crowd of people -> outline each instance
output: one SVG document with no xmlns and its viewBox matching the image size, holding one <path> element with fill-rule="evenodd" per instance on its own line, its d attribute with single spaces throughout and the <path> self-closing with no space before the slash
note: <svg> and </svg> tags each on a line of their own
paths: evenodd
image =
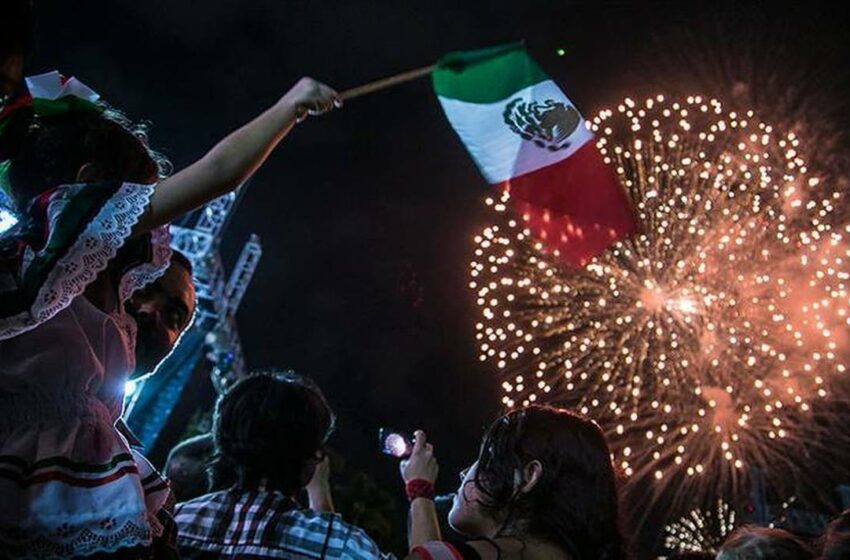
<svg viewBox="0 0 850 560">
<path fill-rule="evenodd" d="M 307 378 L 288 372 L 261 372 L 240 381 L 217 401 L 212 434 L 191 439 L 175 448 L 168 460 L 167 472 L 174 475 L 174 490 L 185 500 L 176 507 L 179 553 L 185 558 L 386 558 L 377 545 L 361 528 L 350 525 L 334 512 L 325 446 L 336 419 L 320 389 Z M 563 409 L 537 405 L 513 411 L 493 421 L 480 443 L 476 461 L 462 472 L 447 520 L 452 535 L 443 535 L 433 497 L 439 470 L 434 448 L 423 431 L 416 431 L 411 455 L 400 463 L 400 472 L 409 501 L 409 560 L 516 559 L 627 559 L 633 557 L 621 519 L 617 477 L 604 435 L 594 421 Z M 832 560 L 850 557 L 850 514 L 849 510 L 832 522 L 819 541 L 808 543 L 782 529 L 744 526 L 733 532 L 718 552 L 678 553 L 668 559 L 775 560 Z M 307 508 L 298 505 L 299 496 L 307 495 Z M 197 481 L 208 481 L 208 490 Z"/>
<path fill-rule="evenodd" d="M 366 533 L 335 512 L 326 446 L 337 419 L 320 388 L 307 377 L 281 372 L 256 372 L 233 385 L 216 402 L 212 433 L 180 444 L 170 455 L 164 476 L 152 465 L 122 419 L 125 382 L 151 372 L 169 354 L 192 321 L 196 306 L 190 261 L 168 247 L 168 222 L 235 188 L 259 168 L 277 145 L 299 122 L 342 105 L 335 90 L 304 77 L 258 117 L 223 139 L 197 162 L 167 177 L 165 161 L 148 146 L 145 134 L 81 82 L 51 73 L 23 83 L 24 56 L 29 43 L 29 2 L 15 2 L 17 23 L 0 37 L 0 152 L 2 183 L 21 220 L 0 241 L 0 558 L 324 558 L 361 559 L 390 557 Z M 443 535 L 434 500 L 439 468 L 435 446 L 423 431 L 416 431 L 411 453 L 399 465 L 409 504 L 409 549 L 405 557 L 412 560 L 521 559 L 613 560 L 631 558 L 629 539 L 622 524 L 618 477 L 604 433 L 592 419 L 554 406 L 529 406 L 498 417 L 483 436 L 475 462 L 462 472 L 448 519 L 453 535 Z M 835 520 L 818 543 L 807 543 L 780 529 L 744 527 L 732 534 L 716 555 L 719 560 L 850 558 L 850 515 Z M 716 557 L 694 553 L 677 558 Z"/>
</svg>

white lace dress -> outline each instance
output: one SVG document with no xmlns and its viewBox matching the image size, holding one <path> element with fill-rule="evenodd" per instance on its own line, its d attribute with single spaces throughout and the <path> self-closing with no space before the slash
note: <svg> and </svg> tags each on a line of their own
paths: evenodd
<svg viewBox="0 0 850 560">
<path fill-rule="evenodd" d="M 15 557 L 62 558 L 148 545 L 162 529 L 155 516 L 169 495 L 168 485 L 142 456 L 135 453 L 114 427 L 122 412 L 125 384 L 134 367 L 135 324 L 120 304 L 114 313 L 105 313 L 93 305 L 81 294 L 123 246 L 153 192 L 153 185 L 126 184 L 109 186 L 72 185 L 58 188 L 39 200 L 43 239 L 34 245 L 20 241 L 17 268 L 6 244 L 5 260 L 0 260 L 0 550 Z M 162 275 L 170 260 L 167 230 L 154 232 L 146 259 L 125 272 L 118 289 L 122 302 L 138 288 Z"/>
</svg>

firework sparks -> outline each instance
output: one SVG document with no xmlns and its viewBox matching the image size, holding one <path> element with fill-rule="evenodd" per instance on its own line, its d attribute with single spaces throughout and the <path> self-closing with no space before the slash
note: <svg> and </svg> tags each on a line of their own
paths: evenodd
<svg viewBox="0 0 850 560">
<path fill-rule="evenodd" d="M 637 103 L 627 99 L 615 110 L 604 110 L 588 125 L 597 135 L 597 144 L 632 199 L 642 229 L 636 237 L 618 242 L 583 269 L 562 269 L 556 254 L 547 254 L 520 217 L 507 214 L 509 192 L 487 200 L 497 219 L 477 237 L 469 287 L 477 294 L 481 317 L 476 326 L 481 361 L 491 363 L 501 377 L 506 408 L 546 400 L 574 406 L 598 421 L 610 436 L 615 461 L 632 481 L 656 480 L 656 490 L 672 477 L 681 482 L 679 494 L 688 492 L 689 483 L 716 492 L 719 484 L 737 484 L 741 471 L 752 466 L 763 468 L 793 461 L 779 450 L 797 436 L 796 427 L 806 422 L 815 400 L 828 398 L 831 379 L 845 373 L 848 315 L 848 228 L 837 222 L 839 195 L 809 175 L 796 135 L 780 133 L 751 114 L 726 113 L 718 101 L 692 97 L 682 102 L 668 102 L 660 96 Z"/>
<path fill-rule="evenodd" d="M 711 511 L 691 510 L 688 514 L 677 521 L 665 526 L 665 547 L 672 552 L 707 552 L 716 553 L 719 548 L 736 526 L 736 513 L 729 505 L 722 500 L 717 500 L 715 508 Z"/>
</svg>

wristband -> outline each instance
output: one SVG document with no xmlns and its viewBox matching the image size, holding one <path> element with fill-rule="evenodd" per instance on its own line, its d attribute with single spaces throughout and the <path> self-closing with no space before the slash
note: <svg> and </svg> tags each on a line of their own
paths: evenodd
<svg viewBox="0 0 850 560">
<path fill-rule="evenodd" d="M 405 483 L 405 491 L 410 502 L 413 502 L 417 498 L 423 498 L 433 500 L 435 495 L 435 490 L 434 483 L 424 479 L 418 478 L 416 479 L 411 479 Z"/>
</svg>

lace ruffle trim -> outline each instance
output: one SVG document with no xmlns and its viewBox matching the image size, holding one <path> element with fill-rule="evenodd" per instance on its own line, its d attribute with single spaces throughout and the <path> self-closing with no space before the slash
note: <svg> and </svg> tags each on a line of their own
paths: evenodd
<svg viewBox="0 0 850 560">
<path fill-rule="evenodd" d="M 124 183 L 106 203 L 48 275 L 35 301 L 29 310 L 0 321 L 0 340 L 13 337 L 32 329 L 51 318 L 71 304 L 108 264 L 130 235 L 132 230 L 147 207 L 156 185 Z M 133 278 L 122 280 L 119 293 L 122 299 L 126 299 L 134 290 L 159 277 L 166 270 L 171 254 L 167 244 L 167 228 L 160 228 L 151 235 L 160 243 L 154 242 L 153 261 L 135 268 L 128 272 Z M 48 209 L 51 221 L 64 206 L 63 200 L 56 200 L 56 207 L 52 201 Z"/>
<path fill-rule="evenodd" d="M 162 226 L 153 230 L 151 234 L 152 257 L 150 262 L 140 264 L 127 272 L 121 279 L 119 290 L 119 297 L 122 304 L 136 291 L 155 281 L 163 275 L 170 264 L 172 253 L 170 242 L 171 237 L 167 226 Z"/>
<path fill-rule="evenodd" d="M 109 553 L 118 551 L 123 548 L 127 548 L 150 545 L 152 538 L 151 528 L 143 514 L 140 518 L 126 520 L 120 528 L 116 519 L 104 519 L 97 528 L 88 527 L 80 528 L 64 524 L 55 528 L 52 535 L 40 535 L 29 538 L 15 529 L 0 529 L 0 544 L 6 552 L 12 553 L 12 557 L 26 559 L 67 558 L 98 553 Z"/>
</svg>

